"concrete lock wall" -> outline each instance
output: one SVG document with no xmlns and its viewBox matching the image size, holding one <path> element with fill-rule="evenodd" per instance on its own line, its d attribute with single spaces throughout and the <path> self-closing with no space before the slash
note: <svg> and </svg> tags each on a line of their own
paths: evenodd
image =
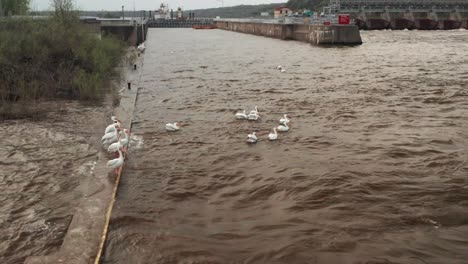
<svg viewBox="0 0 468 264">
<path fill-rule="evenodd" d="M 456 10 L 440 12 L 442 11 L 430 11 L 406 10 L 401 12 L 383 12 L 385 11 L 366 12 L 362 11 L 358 13 L 349 12 L 351 16 L 351 18 L 355 20 L 360 29 L 369 30 L 391 29 L 396 30 L 407 29 L 430 30 L 450 30 L 463 28 L 468 29 L 468 12 L 464 12 Z"/>
<path fill-rule="evenodd" d="M 285 40 L 294 40 L 306 42 L 316 45 L 358 45 L 362 44 L 362 41 L 358 27 L 354 25 L 318 25 L 284 24 L 253 22 L 220 21 L 216 21 L 216 22 L 217 27 L 221 29 L 226 30 L 263 36 Z"/>
</svg>

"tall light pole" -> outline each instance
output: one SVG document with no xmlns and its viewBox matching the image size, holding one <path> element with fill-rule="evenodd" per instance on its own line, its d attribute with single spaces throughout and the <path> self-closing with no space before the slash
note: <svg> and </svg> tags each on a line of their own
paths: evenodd
<svg viewBox="0 0 468 264">
<path fill-rule="evenodd" d="M 124 5 L 122 5 L 122 20 L 125 20 L 124 13 Z"/>
<path fill-rule="evenodd" d="M 222 3 L 222 7 L 224 7 L 224 0 L 217 0 L 217 2 L 221 2 Z"/>
</svg>

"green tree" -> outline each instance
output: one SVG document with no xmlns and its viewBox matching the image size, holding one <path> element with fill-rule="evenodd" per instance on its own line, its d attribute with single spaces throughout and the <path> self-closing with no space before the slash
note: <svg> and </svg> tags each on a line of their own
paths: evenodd
<svg viewBox="0 0 468 264">
<path fill-rule="evenodd" d="M 74 8 L 74 1 L 72 0 L 51 0 L 51 6 L 54 10 L 54 15 L 53 17 L 61 23 L 66 26 L 70 26 L 76 24 L 76 23 L 78 19 L 78 13 Z"/>
<path fill-rule="evenodd" d="M 0 12 L 3 12 L 0 15 L 25 15 L 29 8 L 30 0 L 0 0 Z"/>
<path fill-rule="evenodd" d="M 290 0 L 287 2 L 287 6 L 290 8 L 294 10 L 301 9 L 307 9 L 316 10 L 322 7 L 327 5 L 329 2 L 329 0 Z"/>
</svg>

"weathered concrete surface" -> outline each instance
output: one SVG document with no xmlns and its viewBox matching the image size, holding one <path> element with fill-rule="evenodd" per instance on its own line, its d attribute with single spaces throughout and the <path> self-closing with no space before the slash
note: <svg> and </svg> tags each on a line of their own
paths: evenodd
<svg viewBox="0 0 468 264">
<path fill-rule="evenodd" d="M 226 30 L 257 35 L 286 40 L 294 40 L 306 42 L 316 45 L 332 44 L 343 45 L 358 45 L 362 44 L 362 41 L 358 27 L 354 25 L 328 25 L 330 26 L 320 25 L 282 24 L 254 22 L 226 21 L 215 21 L 216 25 L 221 29 Z"/>
<path fill-rule="evenodd" d="M 104 150 L 98 153 L 96 166 L 93 174 L 88 177 L 84 182 L 82 188 L 86 193 L 78 208 L 77 208 L 62 245 L 58 253 L 47 256 L 33 256 L 26 259 L 25 264 L 53 264 L 57 263 L 76 264 L 85 264 L 94 263 L 96 257 L 102 240 L 103 232 L 106 222 L 106 216 L 113 192 L 115 180 L 115 174 L 105 165 L 110 158 Z M 143 63 L 143 56 L 140 56 L 137 63 L 140 70 L 135 71 L 131 69 L 130 65 L 123 65 L 124 78 L 120 84 L 116 84 L 121 88 L 126 87 L 127 80 L 132 80 L 134 83 L 132 90 L 122 89 L 122 97 L 120 101 L 120 105 L 114 109 L 114 113 L 122 122 L 123 127 L 130 128 L 132 115 L 137 94 L 138 81 Z M 110 123 L 110 116 L 109 114 L 103 122 Z M 101 138 L 96 138 L 95 140 L 99 141 Z M 98 133 L 99 137 L 102 133 Z"/>
<path fill-rule="evenodd" d="M 362 44 L 362 41 L 359 30 L 357 26 L 337 25 L 326 26 L 320 25 L 313 25 L 309 30 L 309 42 L 313 44 L 321 45 L 326 44 L 351 45 L 358 45 Z"/>
<path fill-rule="evenodd" d="M 356 22 L 360 29 L 369 30 L 394 29 L 395 30 L 407 29 L 430 30 L 449 30 L 467 28 L 467 26 L 464 22 L 468 16 L 468 12 L 464 12 L 453 9 L 449 9 L 441 11 L 428 10 L 424 11 L 412 11 L 408 10 L 400 12 L 387 12 L 383 10 L 379 11 L 375 10 L 371 12 L 365 12 L 361 11 L 357 12 L 348 12 Z"/>
</svg>

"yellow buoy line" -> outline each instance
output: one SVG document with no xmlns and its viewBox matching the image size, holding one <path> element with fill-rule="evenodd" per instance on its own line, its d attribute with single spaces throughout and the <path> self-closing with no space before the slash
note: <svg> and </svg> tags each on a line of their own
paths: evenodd
<svg viewBox="0 0 468 264">
<path fill-rule="evenodd" d="M 104 227 L 98 252 L 95 259 L 94 263 L 96 264 L 100 264 L 105 245 L 107 238 L 113 207 L 116 199 L 115 199 L 119 186 L 121 176 L 123 169 L 123 165 L 118 169 L 116 179 L 114 184 L 114 188 L 108 208 L 106 215 L 106 218 Z M 134 108 L 136 105 L 137 99 L 139 92 L 140 89 L 138 87 L 137 92 L 133 104 Z M 130 120 L 130 129 L 129 134 L 131 134 L 132 122 L 131 118 Z M 140 77 L 141 79 L 141 74 Z M 128 151 L 128 146 L 127 149 Z"/>
</svg>

